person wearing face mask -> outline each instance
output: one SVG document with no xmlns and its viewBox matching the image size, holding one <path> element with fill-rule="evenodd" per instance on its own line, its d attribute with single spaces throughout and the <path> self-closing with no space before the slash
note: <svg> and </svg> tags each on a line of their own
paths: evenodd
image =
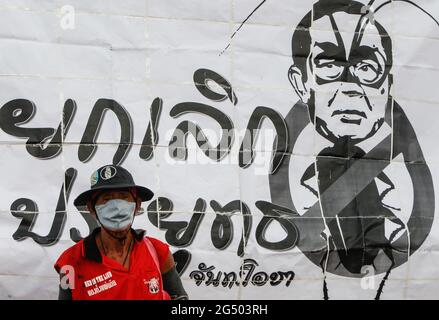
<svg viewBox="0 0 439 320">
<path fill-rule="evenodd" d="M 91 189 L 82 193 L 74 200 L 74 205 L 78 207 L 87 207 L 88 211 L 96 218 L 100 225 L 87 237 L 63 252 L 56 262 L 54 267 L 60 276 L 59 300 L 100 300 L 113 299 L 122 300 L 127 299 L 134 300 L 183 300 L 188 298 L 175 267 L 174 260 L 168 245 L 159 240 L 144 235 L 145 230 L 135 230 L 131 228 L 135 216 L 139 211 L 142 202 L 150 200 L 153 196 L 153 192 L 147 188 L 135 184 L 131 174 L 123 167 L 112 165 L 106 165 L 95 171 L 91 177 Z"/>
</svg>

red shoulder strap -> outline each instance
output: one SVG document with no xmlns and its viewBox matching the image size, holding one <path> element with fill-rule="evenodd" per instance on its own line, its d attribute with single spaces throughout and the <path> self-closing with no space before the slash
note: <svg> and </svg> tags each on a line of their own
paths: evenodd
<svg viewBox="0 0 439 320">
<path fill-rule="evenodd" d="M 144 240 L 147 247 L 149 251 L 150 252 L 156 266 L 159 272 L 161 273 L 160 265 L 157 253 L 151 241 L 146 237 L 144 237 Z"/>
<path fill-rule="evenodd" d="M 146 237 L 144 237 L 144 241 L 149 251 L 160 274 L 161 276 L 161 272 L 160 265 L 156 249 L 155 248 L 151 241 Z M 168 293 L 163 289 L 162 292 L 163 296 L 163 300 L 169 300 L 171 299 Z"/>
</svg>

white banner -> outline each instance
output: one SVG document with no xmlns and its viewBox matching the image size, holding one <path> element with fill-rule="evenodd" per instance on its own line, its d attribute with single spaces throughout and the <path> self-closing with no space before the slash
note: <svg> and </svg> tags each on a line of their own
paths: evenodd
<svg viewBox="0 0 439 320">
<path fill-rule="evenodd" d="M 121 165 L 131 172 L 136 183 L 154 190 L 154 198 L 142 206 L 144 212 L 135 218 L 133 227 L 147 230 L 147 234 L 169 243 L 184 285 L 191 299 L 439 299 L 439 226 L 435 217 L 439 176 L 439 90 L 435 87 L 439 76 L 439 2 L 434 0 L 352 1 L 348 0 L 292 1 L 268 0 L 196 0 L 62 1 L 0 0 L 0 175 L 0 299 L 57 299 L 59 278 L 52 265 L 63 251 L 88 235 L 97 225 L 95 219 L 72 204 L 76 196 L 90 187 L 90 174 L 105 164 Z"/>
</svg>

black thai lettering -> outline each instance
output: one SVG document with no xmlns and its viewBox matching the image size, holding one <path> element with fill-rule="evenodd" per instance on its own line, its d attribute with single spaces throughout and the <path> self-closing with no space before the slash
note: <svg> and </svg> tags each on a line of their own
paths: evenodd
<svg viewBox="0 0 439 320">
<path fill-rule="evenodd" d="M 83 135 L 80 144 L 78 151 L 78 157 L 80 161 L 85 163 L 92 158 L 97 149 L 96 139 L 98 135 L 106 112 L 110 110 L 114 113 L 119 121 L 121 128 L 121 132 L 119 145 L 113 159 L 112 164 L 119 165 L 123 162 L 129 151 L 132 145 L 133 137 L 133 127 L 131 118 L 129 114 L 122 105 L 115 101 L 110 99 L 99 99 L 95 104 L 89 118 Z"/>
<path fill-rule="evenodd" d="M 275 272 L 276 273 L 272 273 L 269 278 L 270 282 L 270 285 L 275 286 L 279 285 L 282 282 L 283 278 L 279 273 Z"/>
<path fill-rule="evenodd" d="M 205 263 L 201 263 L 198 265 L 198 269 L 200 270 L 195 270 L 190 273 L 189 276 L 191 279 L 195 279 L 195 282 L 197 286 L 200 286 L 203 282 L 205 278 L 205 273 L 208 272 L 216 268 L 214 266 L 208 267 L 207 267 Z"/>
<path fill-rule="evenodd" d="M 242 280 L 242 286 L 246 287 L 250 281 L 256 266 L 260 265 L 254 260 L 252 259 L 244 259 L 244 262 L 240 269 L 239 275 Z"/>
<path fill-rule="evenodd" d="M 273 156 L 270 167 L 270 174 L 276 172 L 277 169 L 282 162 L 282 160 L 287 152 L 288 144 L 288 130 L 284 119 L 280 113 L 273 109 L 267 107 L 259 106 L 253 112 L 249 120 L 245 134 L 240 148 L 239 159 L 239 164 L 241 168 L 247 168 L 253 163 L 255 156 L 255 145 L 257 141 L 260 129 L 265 118 L 268 118 L 274 125 L 276 132 L 276 136 L 274 141 Z"/>
<path fill-rule="evenodd" d="M 251 229 L 252 221 L 251 211 L 246 204 L 238 200 L 232 201 L 223 207 L 217 202 L 213 200 L 210 204 L 212 208 L 217 214 L 217 215 L 212 225 L 211 232 L 211 239 L 213 244 L 217 249 L 224 250 L 229 246 L 233 238 L 233 224 L 230 216 L 236 212 L 242 212 L 242 216 L 244 221 L 244 228 L 239 245 L 237 254 L 239 256 L 243 256 L 247 244 Z"/>
<path fill-rule="evenodd" d="M 247 245 L 251 230 L 252 226 L 253 217 L 252 217 L 250 209 L 244 202 L 240 202 L 241 204 L 242 215 L 244 224 L 244 228 L 239 245 L 238 250 L 238 256 L 243 257 L 245 253 L 245 249 Z"/>
<path fill-rule="evenodd" d="M 189 133 L 193 135 L 196 140 L 199 147 L 204 152 L 206 156 L 215 161 L 219 161 L 225 157 L 230 151 L 234 138 L 233 124 L 230 118 L 224 113 L 215 108 L 204 104 L 193 102 L 186 102 L 175 105 L 170 111 L 170 115 L 175 118 L 187 113 L 198 113 L 209 116 L 217 121 L 222 129 L 221 138 L 217 146 L 213 147 L 209 142 L 206 136 L 200 127 L 191 121 L 184 121 L 179 124 L 175 130 L 169 144 L 169 152 L 170 156 L 179 160 L 187 160 L 187 153 L 186 138 Z"/>
<path fill-rule="evenodd" d="M 196 235 L 196 233 L 205 215 L 206 204 L 205 200 L 199 198 L 196 202 L 190 222 L 182 221 L 166 221 L 165 219 L 169 217 L 173 214 L 172 210 L 173 206 L 171 200 L 164 198 L 160 198 L 152 202 L 151 202 L 147 209 L 150 222 L 155 226 L 162 230 L 166 230 L 165 235 L 166 241 L 171 245 L 177 247 L 185 247 L 190 245 L 193 241 Z"/>
<path fill-rule="evenodd" d="M 68 201 L 72 185 L 76 177 L 76 171 L 73 167 L 66 170 L 64 180 L 59 196 L 52 225 L 50 231 L 46 236 L 42 236 L 32 231 L 35 222 L 39 214 L 37 205 L 32 199 L 20 198 L 13 202 L 10 208 L 11 213 L 14 217 L 21 218 L 22 220 L 17 230 L 12 236 L 14 240 L 20 241 L 30 237 L 37 243 L 41 245 L 48 246 L 54 245 L 58 242 L 63 230 L 66 218 L 66 201 Z"/>
<path fill-rule="evenodd" d="M 19 198 L 13 202 L 10 208 L 11 214 L 15 217 L 22 219 L 20 224 L 18 228 L 13 235 L 13 239 L 19 241 L 31 236 L 35 235 L 30 231 L 35 223 L 39 212 L 37 204 L 33 200 L 26 198 Z"/>
<path fill-rule="evenodd" d="M 56 130 L 52 128 L 27 128 L 20 126 L 30 121 L 36 113 L 36 107 L 33 102 L 25 99 L 15 99 L 6 103 L 0 110 L 0 128 L 5 132 L 10 135 L 21 138 L 27 138 L 26 149 L 29 154 L 39 159 L 48 159 L 56 157 L 62 150 L 62 143 L 69 129 L 76 110 L 76 105 L 75 101 L 68 99 L 64 104 L 62 121 Z"/>
<path fill-rule="evenodd" d="M 257 201 L 256 204 L 257 208 L 264 214 L 264 216 L 259 223 L 256 229 L 256 238 L 259 245 L 267 249 L 277 251 L 289 250 L 295 246 L 299 238 L 299 232 L 292 220 L 293 218 L 297 217 L 296 213 L 292 210 L 263 201 Z M 271 242 L 266 239 L 265 234 L 268 227 L 273 221 L 277 221 L 285 231 L 287 233 L 284 239 L 276 242 Z"/>
<path fill-rule="evenodd" d="M 234 286 L 241 286 L 245 287 L 250 284 L 254 286 L 263 286 L 268 283 L 273 286 L 276 286 L 284 282 L 286 287 L 288 287 L 294 278 L 295 273 L 292 271 L 285 272 L 281 271 L 274 272 L 270 275 L 265 272 L 261 271 L 254 273 L 254 272 L 259 265 L 257 261 L 253 259 L 244 259 L 244 261 L 240 268 L 239 277 L 242 281 L 237 280 L 238 276 L 236 272 L 231 272 L 215 271 L 216 267 L 214 266 L 207 266 L 206 263 L 202 262 L 198 265 L 198 270 L 194 270 L 189 274 L 189 278 L 194 280 L 196 285 L 199 286 L 204 283 L 206 286 L 213 285 L 215 288 L 221 285 L 230 289 Z M 288 281 L 284 281 L 286 277 Z"/>
<path fill-rule="evenodd" d="M 158 125 L 162 109 L 163 101 L 161 98 L 156 98 L 153 102 L 150 109 L 150 113 L 151 119 L 144 137 L 140 150 L 139 155 L 141 159 L 146 160 L 150 160 L 153 155 L 153 151 L 158 142 L 159 138 L 158 133 Z"/>
<path fill-rule="evenodd" d="M 218 287 L 220 283 L 220 280 L 222 275 L 222 271 L 220 271 L 215 275 L 213 272 L 209 271 L 206 273 L 208 278 L 205 283 L 207 287 L 208 286 L 212 284 L 214 287 Z"/>
<path fill-rule="evenodd" d="M 79 206 L 77 208 L 80 214 L 85 221 L 87 225 L 89 230 L 89 234 L 91 234 L 93 230 L 99 227 L 98 221 L 97 220 L 94 216 L 90 214 L 87 207 L 85 206 Z M 74 227 L 73 226 L 70 230 L 70 239 L 76 243 L 85 238 L 86 237 L 83 237 L 78 229 Z"/>
<path fill-rule="evenodd" d="M 237 274 L 234 272 L 224 272 L 224 278 L 222 282 L 222 286 L 225 287 L 229 287 L 230 290 L 233 286 L 233 285 L 237 284 Z"/>
<path fill-rule="evenodd" d="M 251 282 L 252 284 L 256 286 L 263 286 L 268 282 L 269 278 L 268 274 L 264 272 L 258 272 L 252 277 Z"/>
<path fill-rule="evenodd" d="M 235 106 L 238 101 L 237 97 L 231 85 L 224 77 L 217 73 L 211 70 L 207 69 L 199 69 L 195 71 L 193 79 L 196 87 L 203 96 L 213 101 L 222 101 L 228 98 Z M 209 86 L 209 82 L 214 82 L 218 85 L 224 90 L 226 94 L 216 92 Z"/>
<path fill-rule="evenodd" d="M 188 250 L 182 249 L 180 249 L 173 253 L 173 256 L 177 273 L 181 276 L 184 273 L 188 266 L 191 260 L 191 254 Z"/>
<path fill-rule="evenodd" d="M 222 250 L 226 249 L 230 244 L 233 238 L 233 224 L 231 220 L 231 214 L 233 214 L 233 211 L 238 211 L 241 209 L 235 207 L 230 211 L 226 209 L 230 209 L 230 203 L 223 208 L 219 203 L 215 201 L 211 201 L 211 206 L 216 213 L 216 217 L 212 225 L 211 230 L 211 239 L 213 244 L 217 249 Z"/>
<path fill-rule="evenodd" d="M 153 201 L 148 205 L 147 212 L 148 218 L 150 221 L 155 227 L 159 228 L 159 220 L 164 219 L 168 217 L 172 214 L 173 206 L 173 204 L 171 200 L 167 198 L 163 197 L 159 197 L 159 198 Z"/>
<path fill-rule="evenodd" d="M 282 272 L 284 271 L 278 271 L 277 274 L 279 274 L 282 282 L 286 277 L 287 280 L 285 284 L 288 287 L 294 279 L 295 275 L 296 274 L 292 271 Z"/>
</svg>

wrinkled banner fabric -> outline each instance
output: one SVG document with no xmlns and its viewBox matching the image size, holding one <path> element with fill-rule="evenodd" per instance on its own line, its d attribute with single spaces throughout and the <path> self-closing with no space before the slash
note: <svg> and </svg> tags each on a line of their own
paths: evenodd
<svg viewBox="0 0 439 320">
<path fill-rule="evenodd" d="M 59 278 L 52 266 L 62 252 L 91 233 L 99 225 L 84 207 L 74 207 L 73 198 L 90 187 L 90 174 L 103 165 L 120 165 L 132 172 L 136 183 L 154 190 L 154 198 L 142 205 L 142 213 L 135 218 L 133 227 L 169 244 L 184 286 L 191 299 L 439 299 L 439 227 L 436 216 L 439 175 L 439 90 L 435 87 L 439 76 L 439 2 L 430 0 L 323 0 L 317 1 L 239 0 L 55 1 L 0 0 L 0 195 L 0 299 L 57 299 Z"/>
</svg>

